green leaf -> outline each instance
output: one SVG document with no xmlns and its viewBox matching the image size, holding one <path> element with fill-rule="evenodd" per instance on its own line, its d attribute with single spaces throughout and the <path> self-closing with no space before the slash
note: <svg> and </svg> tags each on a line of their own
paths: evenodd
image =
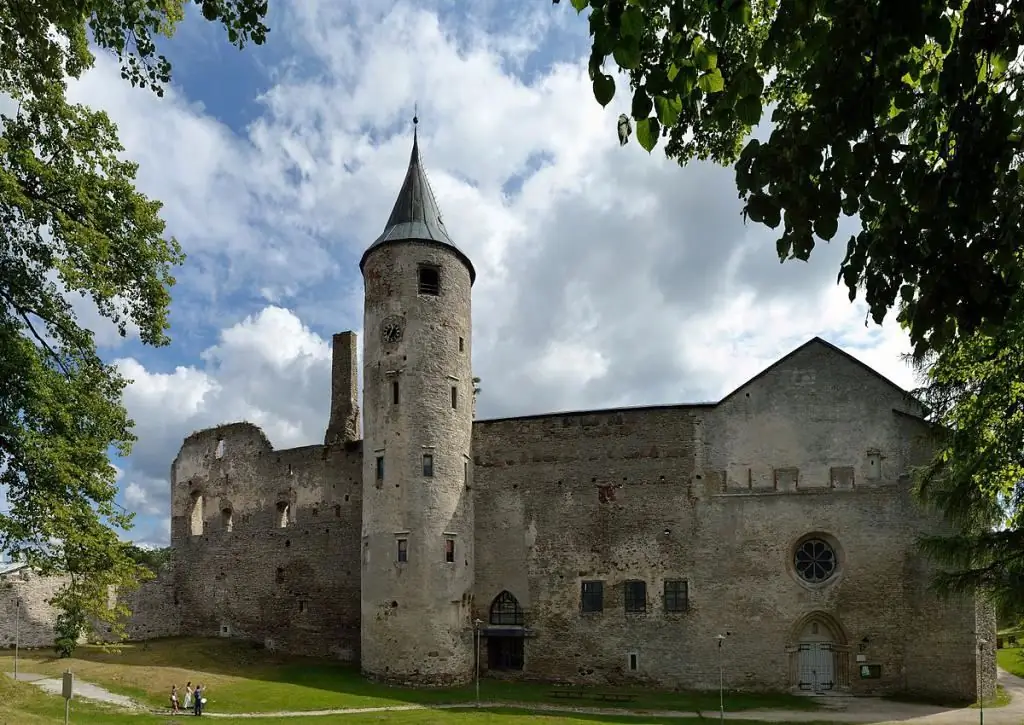
<svg viewBox="0 0 1024 725">
<path fill-rule="evenodd" d="M 638 39 L 632 36 L 626 36 L 614 48 L 612 54 L 615 61 L 620 67 L 626 70 L 632 70 L 637 68 L 640 63 L 640 48 Z"/>
<path fill-rule="evenodd" d="M 697 68 L 702 71 L 707 71 L 715 68 L 717 64 L 717 53 L 705 45 L 695 52 L 694 61 Z"/>
<path fill-rule="evenodd" d="M 657 119 L 650 117 L 638 121 L 636 125 L 636 137 L 641 146 L 649 153 L 651 152 L 657 143 L 660 130 Z"/>
<path fill-rule="evenodd" d="M 719 69 L 716 68 L 700 76 L 698 80 L 698 85 L 704 93 L 711 94 L 721 92 L 724 88 L 724 80 Z"/>
<path fill-rule="evenodd" d="M 614 96 L 616 91 L 614 79 L 610 76 L 599 72 L 595 77 L 593 81 L 593 91 L 595 98 L 602 106 L 606 106 L 610 103 Z"/>
<path fill-rule="evenodd" d="M 738 100 L 735 105 L 735 111 L 740 122 L 752 126 L 756 125 L 761 122 L 762 112 L 761 99 L 757 96 L 747 96 Z"/>
<path fill-rule="evenodd" d="M 746 203 L 745 211 L 749 218 L 756 223 L 761 223 L 773 229 L 777 227 L 781 220 L 781 212 L 779 206 L 772 198 L 765 194 L 761 193 L 751 194 Z"/>
<path fill-rule="evenodd" d="M 640 120 L 647 117 L 650 113 L 653 107 L 652 100 L 644 87 L 638 87 L 634 93 L 631 106 L 631 115 L 636 120 Z"/>
<path fill-rule="evenodd" d="M 621 32 L 623 36 L 631 36 L 639 39 L 643 34 L 645 23 L 643 12 L 639 7 L 633 5 L 626 8 L 622 15 L 620 23 Z"/>
<path fill-rule="evenodd" d="M 572 7 L 580 14 L 589 4 L 589 0 L 571 0 Z"/>
<path fill-rule="evenodd" d="M 838 228 L 838 220 L 837 216 L 828 214 L 818 215 L 814 223 L 814 233 L 820 238 L 826 241 L 831 240 L 837 232 Z"/>
<path fill-rule="evenodd" d="M 678 96 L 667 98 L 663 96 L 656 96 L 654 101 L 657 117 L 663 127 L 671 127 L 675 125 L 679 118 L 682 107 L 681 101 Z"/>
</svg>

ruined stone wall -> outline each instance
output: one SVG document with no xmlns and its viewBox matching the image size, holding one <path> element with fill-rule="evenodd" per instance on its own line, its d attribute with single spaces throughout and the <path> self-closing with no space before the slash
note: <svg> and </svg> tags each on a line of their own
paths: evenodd
<svg viewBox="0 0 1024 725">
<path fill-rule="evenodd" d="M 26 567 L 0 576 L 0 647 L 14 647 L 16 638 L 22 648 L 52 648 L 54 643 L 54 628 L 57 612 L 49 602 L 67 582 L 67 577 L 43 577 Z M 17 613 L 20 600 L 20 615 Z"/>
<path fill-rule="evenodd" d="M 478 559 L 475 615 L 487 622 L 489 605 L 503 589 L 514 594 L 526 611 L 525 676 L 584 681 L 635 681 L 690 688 L 717 688 L 720 656 L 727 687 L 751 690 L 792 688 L 800 679 L 797 648 L 805 638 L 830 639 L 840 651 L 835 681 L 860 694 L 903 691 L 970 697 L 973 693 L 974 647 L 960 632 L 974 630 L 973 602 L 951 602 L 940 608 L 922 585 L 931 572 L 915 553 L 914 538 L 935 523 L 918 509 L 903 475 L 921 451 L 921 423 L 907 423 L 918 410 L 896 388 L 825 343 L 810 343 L 716 405 L 617 411 L 482 422 L 474 428 L 474 466 Z M 825 583 L 809 585 L 796 575 L 793 551 L 810 536 L 827 541 L 838 554 L 838 572 Z M 662 597 L 666 580 L 686 580 L 690 602 L 685 612 L 666 612 Z M 580 613 L 581 582 L 603 581 L 605 605 L 600 613 Z M 628 579 L 646 582 L 646 605 L 637 613 L 625 612 L 624 592 Z M 933 630 L 933 638 L 907 641 L 911 617 L 920 631 Z M 715 635 L 729 633 L 720 653 Z M 872 677 L 861 678 L 860 666 L 870 665 Z"/>
<path fill-rule="evenodd" d="M 132 613 L 125 625 L 125 638 L 130 641 L 134 641 L 177 636 L 181 635 L 181 609 L 179 605 L 177 591 L 178 581 L 173 563 L 164 566 L 155 578 L 141 584 L 137 590 L 127 593 L 117 593 L 118 600 L 124 603 Z"/>
<path fill-rule="evenodd" d="M 243 422 L 202 431 L 187 438 L 173 465 L 171 542 L 175 551 L 174 594 L 182 634 L 240 637 L 285 650 L 353 659 L 358 657 L 359 627 L 359 540 L 361 521 L 361 447 L 358 442 L 275 451 L 258 427 Z"/>
</svg>

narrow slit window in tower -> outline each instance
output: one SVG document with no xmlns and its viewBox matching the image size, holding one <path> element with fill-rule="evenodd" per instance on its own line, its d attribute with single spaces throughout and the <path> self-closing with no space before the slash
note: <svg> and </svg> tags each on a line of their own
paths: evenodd
<svg viewBox="0 0 1024 725">
<path fill-rule="evenodd" d="M 422 462 L 423 464 L 423 476 L 428 477 L 433 477 L 434 473 L 434 463 L 432 454 L 424 454 Z"/>
<path fill-rule="evenodd" d="M 384 456 L 376 456 L 376 481 L 382 481 L 384 477 Z"/>
<path fill-rule="evenodd" d="M 458 340 L 459 344 L 459 352 L 464 352 L 464 338 L 460 336 Z"/>
<path fill-rule="evenodd" d="M 392 381 L 392 401 L 394 405 L 398 405 L 400 400 L 400 396 L 399 381 Z"/>
<path fill-rule="evenodd" d="M 452 409 L 458 409 L 458 388 L 455 386 L 451 386 L 451 405 Z"/>
<path fill-rule="evenodd" d="M 445 563 L 454 563 L 455 559 L 455 541 L 452 537 L 445 538 Z"/>
<path fill-rule="evenodd" d="M 420 265 L 418 269 L 418 293 L 422 295 L 428 295 L 437 296 L 440 292 L 440 271 L 439 267 L 432 265 Z"/>
<path fill-rule="evenodd" d="M 230 532 L 233 530 L 233 513 L 231 507 L 225 507 L 222 511 L 222 526 L 225 531 Z"/>
<path fill-rule="evenodd" d="M 397 562 L 407 562 L 408 556 L 407 539 L 397 539 Z"/>
</svg>

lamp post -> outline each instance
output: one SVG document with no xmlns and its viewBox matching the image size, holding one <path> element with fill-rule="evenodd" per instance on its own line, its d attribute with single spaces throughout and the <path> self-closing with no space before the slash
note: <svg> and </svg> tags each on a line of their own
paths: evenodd
<svg viewBox="0 0 1024 725">
<path fill-rule="evenodd" d="M 979 725 L 984 725 L 984 699 L 985 691 L 984 672 L 980 658 L 983 653 L 984 647 L 988 642 L 983 638 L 978 640 L 979 661 L 977 667 L 979 674 L 979 703 Z"/>
<path fill-rule="evenodd" d="M 15 643 L 14 666 L 14 680 L 18 680 L 19 649 L 20 641 L 20 606 L 21 602 L 20 597 L 16 599 L 16 624 Z"/>
<path fill-rule="evenodd" d="M 476 618 L 474 624 L 476 645 L 475 678 L 475 687 L 476 707 L 480 708 L 480 658 L 481 654 L 480 639 L 480 627 L 483 623 L 482 619 Z"/>
<path fill-rule="evenodd" d="M 720 706 L 720 723 L 724 723 L 724 674 L 723 653 L 722 649 L 724 640 L 726 639 L 727 634 L 718 634 L 715 638 L 718 644 L 719 675 L 720 683 L 719 682 Z"/>
</svg>

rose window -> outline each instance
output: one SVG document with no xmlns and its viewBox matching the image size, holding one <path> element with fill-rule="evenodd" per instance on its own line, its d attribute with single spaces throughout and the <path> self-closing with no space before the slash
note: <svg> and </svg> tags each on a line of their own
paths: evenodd
<svg viewBox="0 0 1024 725">
<path fill-rule="evenodd" d="M 795 553 L 794 562 L 796 570 L 801 579 L 810 583 L 820 583 L 826 581 L 835 573 L 837 562 L 834 549 L 826 542 L 820 539 L 809 539 L 800 544 Z"/>
</svg>

